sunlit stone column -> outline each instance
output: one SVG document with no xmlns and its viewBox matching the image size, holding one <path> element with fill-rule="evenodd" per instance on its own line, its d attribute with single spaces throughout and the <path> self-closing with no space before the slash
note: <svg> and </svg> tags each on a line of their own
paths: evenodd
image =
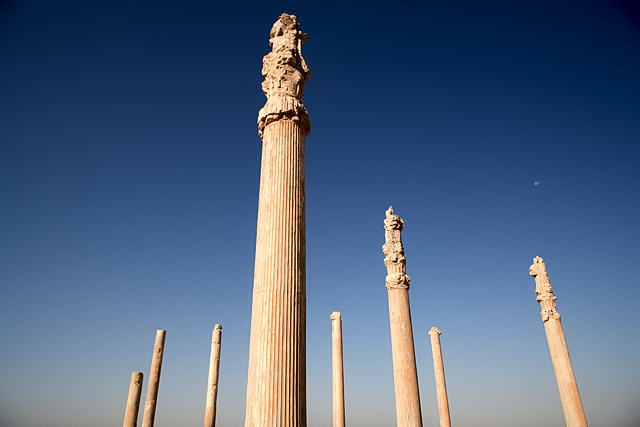
<svg viewBox="0 0 640 427">
<path fill-rule="evenodd" d="M 433 358 L 437 398 L 439 413 L 440 427 L 451 427 L 450 417 L 444 370 L 440 340 L 441 331 L 437 328 L 433 326 L 429 332 L 431 339 L 431 343 Z"/>
<path fill-rule="evenodd" d="M 306 326 L 305 169 L 305 138 L 310 132 L 310 120 L 302 102 L 304 83 L 310 72 L 301 54 L 301 46 L 307 38 L 301 31 L 294 15 L 282 14 L 272 27 L 270 34 L 271 52 L 264 57 L 262 73 L 265 78 L 262 87 L 267 99 L 265 106 L 260 110 L 258 120 L 259 133 L 263 141 L 256 244 L 245 427 L 306 427 L 306 355 L 305 350 Z"/>
<path fill-rule="evenodd" d="M 218 388 L 219 369 L 221 345 L 221 335 L 222 327 L 220 324 L 216 324 L 212 332 L 211 351 L 210 360 L 208 381 L 206 398 L 204 427 L 215 427 L 216 411 L 216 404 Z"/>
<path fill-rule="evenodd" d="M 145 405 L 142 424 L 142 427 L 153 427 L 155 422 L 156 407 L 159 385 L 162 363 L 166 333 L 166 330 L 157 330 L 156 335 L 149 378 Z"/>
<path fill-rule="evenodd" d="M 133 372 L 131 376 L 130 386 L 123 425 L 123 427 L 136 427 L 139 410 L 140 401 L 143 379 L 143 372 Z"/>
<path fill-rule="evenodd" d="M 528 273 L 535 278 L 537 299 L 542 309 L 541 314 L 544 325 L 557 382 L 567 427 L 586 427 L 587 423 L 569 354 L 561 322 L 560 314 L 556 310 L 556 298 L 553 292 L 546 270 L 545 263 L 541 257 L 535 257 Z"/>
<path fill-rule="evenodd" d="M 330 317 L 332 321 L 332 359 L 333 381 L 333 427 L 345 427 L 344 385 L 343 360 L 342 325 L 340 312 L 333 312 Z"/>
<path fill-rule="evenodd" d="M 406 262 L 401 237 L 401 231 L 404 226 L 403 220 L 393 213 L 392 206 L 386 212 L 386 217 L 384 221 L 385 235 L 385 243 L 382 248 L 385 255 L 384 263 L 387 268 L 386 285 L 388 292 L 394 379 L 396 405 L 397 427 L 422 427 L 421 411 L 410 309 L 408 292 L 410 283 L 410 279 L 406 272 Z"/>
</svg>

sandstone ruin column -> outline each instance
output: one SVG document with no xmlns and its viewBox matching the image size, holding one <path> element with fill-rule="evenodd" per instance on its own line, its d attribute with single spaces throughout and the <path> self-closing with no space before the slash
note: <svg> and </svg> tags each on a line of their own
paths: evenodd
<svg viewBox="0 0 640 427">
<path fill-rule="evenodd" d="M 221 335 L 222 327 L 220 324 L 216 324 L 212 332 L 211 351 L 210 360 L 208 381 L 206 398 L 204 427 L 215 427 L 216 411 L 216 403 L 218 388 L 219 369 L 221 344 Z"/>
<path fill-rule="evenodd" d="M 587 423 L 569 354 L 561 322 L 560 314 L 556 310 L 556 298 L 551 287 L 544 262 L 541 257 L 535 257 L 528 273 L 535 278 L 537 299 L 542 309 L 541 314 L 544 325 L 558 386 L 567 427 L 586 427 Z"/>
<path fill-rule="evenodd" d="M 444 370 L 440 341 L 441 332 L 436 327 L 432 327 L 429 333 L 431 339 L 431 343 L 433 358 L 437 398 L 439 413 L 440 427 L 451 427 L 450 417 Z"/>
<path fill-rule="evenodd" d="M 306 284 L 305 209 L 305 138 L 310 132 L 310 120 L 302 101 L 304 83 L 310 72 L 301 54 L 301 46 L 306 40 L 306 35 L 302 33 L 294 15 L 282 14 L 272 27 L 270 34 L 271 52 L 264 57 L 262 72 L 265 79 L 261 86 L 268 100 L 258 115 L 259 134 L 263 140 L 256 245 L 251 329 L 245 427 L 306 427 Z"/>
<path fill-rule="evenodd" d="M 406 272 L 406 262 L 401 237 L 401 231 L 404 226 L 403 220 L 393 213 L 392 206 L 386 212 L 386 217 L 384 221 L 385 235 L 385 243 L 382 248 L 385 255 L 384 263 L 387 268 L 386 285 L 388 292 L 394 379 L 396 405 L 397 427 L 422 427 L 421 411 L 410 309 L 408 290 L 410 283 L 410 279 Z"/>
<path fill-rule="evenodd" d="M 143 373 L 139 372 L 133 372 L 131 376 L 130 386 L 124 420 L 123 427 L 136 427 L 138 417 L 143 378 Z"/>
<path fill-rule="evenodd" d="M 342 329 L 341 312 L 333 312 L 330 317 L 332 321 L 332 358 L 333 380 L 333 427 L 345 427 L 344 387 L 343 358 Z"/>
<path fill-rule="evenodd" d="M 145 405 L 142 424 L 142 427 L 153 427 L 155 421 L 156 405 L 158 393 L 161 370 L 164 347 L 166 332 L 165 330 L 157 330 L 156 335 L 152 360 L 149 378 Z"/>
</svg>

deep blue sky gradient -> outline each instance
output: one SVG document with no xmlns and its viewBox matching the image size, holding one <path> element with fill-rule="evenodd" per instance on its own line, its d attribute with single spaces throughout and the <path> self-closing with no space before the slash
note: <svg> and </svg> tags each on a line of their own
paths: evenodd
<svg viewBox="0 0 640 427">
<path fill-rule="evenodd" d="M 308 411 L 310 427 L 331 425 L 330 312 L 343 313 L 347 423 L 352 427 L 387 427 L 395 424 L 391 354 L 382 251 L 384 210 L 391 204 L 406 223 L 404 236 L 425 427 L 438 425 L 428 330 L 436 325 L 441 331 L 453 424 L 462 427 L 563 425 L 562 411 L 528 267 L 536 254 L 545 258 L 556 295 L 587 416 L 591 427 L 631 427 L 640 424 L 639 286 L 637 268 L 640 255 L 640 12 L 631 1 L 473 1 L 376 2 L 34 1 L 0 2 L 0 361 L 0 426 L 112 426 L 122 422 L 131 371 L 148 373 L 155 329 L 168 329 L 156 424 L 160 427 L 198 425 L 203 420 L 211 327 L 223 324 L 218 426 L 243 424 L 261 143 L 257 134 L 256 117 L 265 100 L 260 88 L 261 57 L 268 52 L 268 31 L 281 12 L 295 13 L 310 40 L 302 50 L 312 72 L 304 98 L 313 124 L 307 141 L 308 357 Z"/>
</svg>

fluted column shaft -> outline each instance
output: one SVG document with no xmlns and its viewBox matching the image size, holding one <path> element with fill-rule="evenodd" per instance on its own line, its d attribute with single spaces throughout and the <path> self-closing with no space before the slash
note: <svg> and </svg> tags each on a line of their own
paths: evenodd
<svg viewBox="0 0 640 427">
<path fill-rule="evenodd" d="M 436 387 L 437 398 L 439 413 L 440 427 L 451 427 L 450 416 L 445 378 L 440 339 L 441 332 L 437 328 L 433 327 L 429 332 L 431 339 L 431 343 L 434 367 L 434 372 Z"/>
<path fill-rule="evenodd" d="M 331 316 L 332 324 L 332 356 L 333 390 L 333 427 L 345 427 L 344 385 L 343 358 L 342 327 L 341 316 L 341 312 L 333 312 Z"/>
<path fill-rule="evenodd" d="M 410 283 L 410 279 L 406 272 L 406 262 L 401 237 L 401 231 L 404 226 L 403 220 L 393 213 L 391 206 L 386 213 L 385 225 L 385 243 L 382 248 L 385 255 L 384 262 L 388 272 L 385 282 L 388 294 L 392 351 L 396 407 L 397 427 L 422 427 L 420 399 L 418 383 L 408 290 Z"/>
<path fill-rule="evenodd" d="M 157 400 L 162 363 L 166 333 L 166 330 L 157 330 L 156 335 L 149 378 L 142 424 L 142 427 L 153 427 L 155 422 L 155 417 Z"/>
<path fill-rule="evenodd" d="M 221 346 L 221 336 L 222 326 L 217 323 L 214 327 L 212 334 L 209 370 L 205 409 L 204 427 L 214 427 L 216 418 L 216 405 L 218 389 L 218 384 Z"/>
<path fill-rule="evenodd" d="M 261 87 L 268 100 L 258 114 L 258 130 L 263 142 L 257 229 L 248 382 L 245 427 L 306 427 L 306 290 L 305 203 L 305 137 L 310 133 L 310 119 L 302 103 L 305 81 L 312 74 L 300 52 L 308 37 L 301 31 L 295 15 L 283 13 L 271 27 L 269 43 L 272 49 L 263 59 L 262 74 L 265 78 Z"/>
<path fill-rule="evenodd" d="M 420 400 L 412 329 L 408 290 L 404 289 L 390 289 L 388 293 L 392 351 L 397 423 L 397 427 L 422 427 Z"/>
<path fill-rule="evenodd" d="M 535 278 L 537 299 L 541 307 L 541 315 L 544 325 L 551 357 L 558 386 L 562 405 L 567 427 L 587 427 L 587 423 L 570 357 L 561 322 L 561 317 L 556 308 L 556 298 L 551 287 L 544 262 L 542 258 L 536 257 L 530 269 L 530 275 Z"/>
<path fill-rule="evenodd" d="M 568 427 L 586 427 L 587 423 L 570 357 L 562 326 L 560 320 L 550 319 L 544 323 L 549 349 L 557 381 L 565 419 Z"/>
<path fill-rule="evenodd" d="M 138 417 L 143 378 L 143 372 L 133 372 L 131 376 L 130 385 L 124 420 L 123 427 L 136 427 Z"/>
<path fill-rule="evenodd" d="M 284 119 L 269 124 L 264 128 L 256 248 L 246 417 L 245 426 L 250 427 L 306 427 L 306 365 L 305 350 L 306 328 L 306 292 L 305 288 L 306 270 L 305 225 L 304 134 L 302 128 L 295 122 Z"/>
</svg>

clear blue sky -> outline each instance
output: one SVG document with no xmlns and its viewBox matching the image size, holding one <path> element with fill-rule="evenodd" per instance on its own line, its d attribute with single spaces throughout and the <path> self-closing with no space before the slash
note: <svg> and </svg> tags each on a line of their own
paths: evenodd
<svg viewBox="0 0 640 427">
<path fill-rule="evenodd" d="M 0 426 L 114 426 L 122 422 L 131 371 L 148 373 L 156 328 L 168 330 L 156 420 L 158 427 L 197 425 L 203 420 L 211 328 L 223 324 L 218 426 L 243 425 L 261 142 L 257 134 L 256 114 L 264 103 L 260 71 L 272 23 L 283 12 L 296 14 L 309 39 L 302 52 L 313 73 L 304 92 L 313 127 L 307 141 L 308 328 L 308 426 L 323 427 L 331 424 L 330 312 L 343 313 L 347 423 L 351 427 L 389 427 L 395 424 L 392 369 L 382 244 L 384 211 L 391 204 L 406 223 L 404 233 L 418 368 L 425 426 L 436 426 L 437 414 L 428 330 L 436 325 L 441 331 L 453 424 L 459 427 L 563 426 L 560 402 L 528 267 L 536 254 L 546 259 L 590 427 L 631 427 L 640 425 L 639 313 L 640 203 L 640 10 L 630 1 L 521 1 L 324 2 L 106 1 L 19 1 L 0 2 Z"/>
</svg>

